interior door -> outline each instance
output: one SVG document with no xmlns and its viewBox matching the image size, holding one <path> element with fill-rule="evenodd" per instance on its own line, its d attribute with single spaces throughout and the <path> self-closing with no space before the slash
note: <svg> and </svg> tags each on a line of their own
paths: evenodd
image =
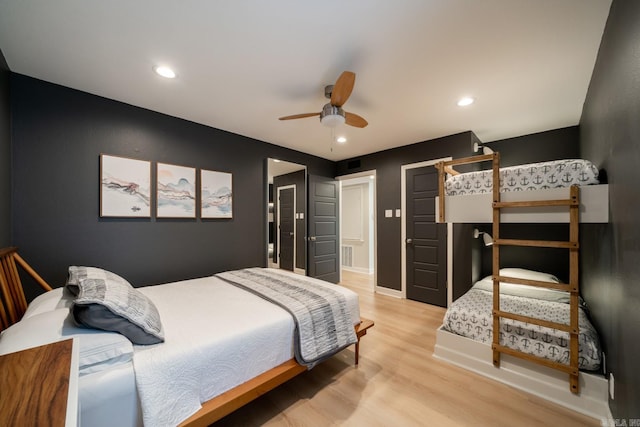
<svg viewBox="0 0 640 427">
<path fill-rule="evenodd" d="M 308 251 L 308 275 L 317 278 L 334 283 L 338 282 L 340 278 L 339 241 L 339 183 L 335 179 L 309 175 L 308 180 L 309 185 L 308 196 L 308 220 L 309 228 Z"/>
<path fill-rule="evenodd" d="M 294 271 L 295 237 L 295 187 L 281 187 L 277 189 L 278 199 L 278 220 L 279 228 L 278 232 L 279 268 Z"/>
<path fill-rule="evenodd" d="M 420 168 L 408 169 L 406 173 L 406 264 L 406 298 L 439 306 L 446 307 L 447 297 L 446 277 L 447 273 L 446 247 L 447 241 L 446 235 L 447 231 L 446 224 L 442 223 L 436 223 L 435 212 L 435 198 L 438 194 L 437 170 L 432 165 Z"/>
</svg>

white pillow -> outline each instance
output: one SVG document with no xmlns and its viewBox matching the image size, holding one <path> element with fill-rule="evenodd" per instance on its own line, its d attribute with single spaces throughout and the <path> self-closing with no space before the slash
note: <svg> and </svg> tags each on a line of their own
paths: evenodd
<svg viewBox="0 0 640 427">
<path fill-rule="evenodd" d="M 118 333 L 95 330 L 76 327 L 70 318 L 68 307 L 33 315 L 9 327 L 0 334 L 0 354 L 6 354 L 70 338 L 76 338 L 79 346 L 79 370 L 81 376 L 86 374 L 103 370 L 115 365 L 129 362 L 132 358 L 133 352 L 133 346 L 127 338 Z"/>
<path fill-rule="evenodd" d="M 533 280 L 548 282 L 559 283 L 559 279 L 554 275 L 547 273 L 541 272 L 520 268 L 503 268 L 499 270 L 501 276 L 518 278 L 522 279 Z"/>
<path fill-rule="evenodd" d="M 39 314 L 57 309 L 70 307 L 72 303 L 72 299 L 66 295 L 63 288 L 57 288 L 40 295 L 30 302 L 24 315 L 23 319 Z"/>
</svg>

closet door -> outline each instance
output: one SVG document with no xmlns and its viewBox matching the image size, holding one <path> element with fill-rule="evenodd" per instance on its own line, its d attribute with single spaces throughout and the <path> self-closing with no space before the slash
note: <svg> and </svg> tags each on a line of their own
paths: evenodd
<svg viewBox="0 0 640 427">
<path fill-rule="evenodd" d="M 308 254 L 308 275 L 317 278 L 334 283 L 338 282 L 340 278 L 339 239 L 339 183 L 335 179 L 309 175 L 308 204 L 308 223 L 309 229 Z"/>
<path fill-rule="evenodd" d="M 446 257 L 447 231 L 446 224 L 435 223 L 435 198 L 438 194 L 437 170 L 432 166 L 419 167 L 421 168 L 407 169 L 406 174 L 406 276 L 406 297 L 410 299 L 435 305 L 446 307 L 447 299 L 447 261 Z"/>
</svg>

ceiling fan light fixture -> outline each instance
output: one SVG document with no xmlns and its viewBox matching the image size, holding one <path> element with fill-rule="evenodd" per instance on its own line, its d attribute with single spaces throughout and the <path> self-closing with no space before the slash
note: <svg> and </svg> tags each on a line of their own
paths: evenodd
<svg viewBox="0 0 640 427">
<path fill-rule="evenodd" d="M 335 128 L 345 123 L 345 114 L 342 108 L 334 106 L 329 103 L 324 106 L 320 116 L 320 120 L 323 125 L 331 128 Z"/>
<path fill-rule="evenodd" d="M 336 141 L 339 143 L 345 143 L 347 142 L 347 138 L 343 136 L 340 136 L 336 138 Z"/>
</svg>

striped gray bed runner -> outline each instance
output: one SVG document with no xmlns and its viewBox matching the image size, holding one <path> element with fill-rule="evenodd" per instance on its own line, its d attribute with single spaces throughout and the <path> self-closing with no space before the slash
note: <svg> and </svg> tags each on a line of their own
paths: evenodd
<svg viewBox="0 0 640 427">
<path fill-rule="evenodd" d="M 297 362 L 310 369 L 318 363 L 330 357 L 348 346 L 358 341 L 344 295 L 339 292 L 306 280 L 304 276 L 297 276 L 282 274 L 262 268 L 250 268 L 241 270 L 230 271 L 217 274 L 216 277 L 255 294 L 287 310 L 293 317 L 295 323 L 294 352 Z"/>
</svg>

